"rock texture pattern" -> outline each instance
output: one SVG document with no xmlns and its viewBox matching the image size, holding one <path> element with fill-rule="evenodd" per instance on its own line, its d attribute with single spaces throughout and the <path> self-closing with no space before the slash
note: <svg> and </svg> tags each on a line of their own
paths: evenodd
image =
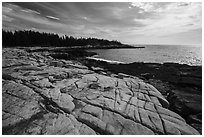
<svg viewBox="0 0 204 137">
<path fill-rule="evenodd" d="M 2 130 L 3 134 L 50 134 L 60 135 L 63 134 L 80 134 L 84 135 L 105 134 L 119 134 L 123 135 L 138 134 L 199 134 L 197 130 L 188 125 L 179 115 L 167 109 L 169 104 L 157 89 L 150 85 L 135 77 L 121 74 L 117 75 L 95 73 L 84 66 L 76 62 L 64 60 L 56 60 L 49 56 L 49 53 L 44 52 L 42 53 L 29 53 L 22 49 L 15 49 L 3 48 L 2 77 Z"/>
</svg>

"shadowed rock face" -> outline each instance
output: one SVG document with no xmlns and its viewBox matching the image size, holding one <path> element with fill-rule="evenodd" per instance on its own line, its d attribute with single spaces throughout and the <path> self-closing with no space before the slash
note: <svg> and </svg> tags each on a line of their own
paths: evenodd
<svg viewBox="0 0 204 137">
<path fill-rule="evenodd" d="M 3 49 L 2 78 L 2 130 L 3 134 L 53 134 L 57 135 L 66 134 L 80 134 L 84 135 L 93 134 L 152 134 L 200 134 L 195 129 L 190 126 L 177 114 L 167 109 L 169 105 L 168 101 L 164 98 L 158 90 L 151 85 L 144 82 L 138 78 L 126 75 L 112 75 L 112 77 L 105 74 L 97 74 L 78 63 L 74 63 L 71 61 L 59 60 L 55 60 L 44 53 L 28 53 L 22 49 Z"/>
</svg>

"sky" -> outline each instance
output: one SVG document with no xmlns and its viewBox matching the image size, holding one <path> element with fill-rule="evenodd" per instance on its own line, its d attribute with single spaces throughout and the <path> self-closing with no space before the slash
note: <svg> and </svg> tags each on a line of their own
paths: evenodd
<svg viewBox="0 0 204 137">
<path fill-rule="evenodd" d="M 111 40 L 117 40 L 123 43 L 130 44 L 152 44 L 197 45 L 201 46 L 202 42 L 202 2 L 179 2 L 174 3 L 166 2 L 147 2 L 145 3 L 139 2 L 66 2 L 50 3 L 46 2 L 10 3 L 2 2 L 2 28 L 5 30 L 31 30 L 43 32 L 58 33 L 60 36 L 65 35 L 71 35 L 75 37 L 90 37 L 101 38 Z"/>
</svg>

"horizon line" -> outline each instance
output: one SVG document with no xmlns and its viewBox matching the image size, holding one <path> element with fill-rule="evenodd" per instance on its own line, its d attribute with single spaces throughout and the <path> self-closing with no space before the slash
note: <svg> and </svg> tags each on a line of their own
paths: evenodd
<svg viewBox="0 0 204 137">
<path fill-rule="evenodd" d="M 122 42 L 116 39 L 117 40 L 112 39 L 112 40 L 109 39 L 109 41 L 114 41 L 118 41 L 125 45 L 129 45 L 134 46 L 139 45 L 146 46 L 144 45 L 153 46 L 183 46 L 194 47 L 192 46 L 197 47 L 202 47 L 202 44 L 193 44 L 189 45 L 185 44 L 165 44 L 165 43 L 163 44 L 159 43 L 161 44 L 149 43 L 137 43 L 131 44 L 133 43 L 128 43 Z M 36 30 L 32 29 L 16 30 L 7 30 L 2 28 L 3 31 L 8 31 L 12 32 L 19 31 L 32 31 L 42 33 L 44 33 L 57 34 L 59 37 L 70 36 L 77 38 L 92 38 L 101 39 L 108 40 L 108 39 L 101 38 L 95 37 L 90 37 L 76 36 L 65 34 L 62 35 L 58 33 L 54 32 L 49 32 Z"/>
</svg>

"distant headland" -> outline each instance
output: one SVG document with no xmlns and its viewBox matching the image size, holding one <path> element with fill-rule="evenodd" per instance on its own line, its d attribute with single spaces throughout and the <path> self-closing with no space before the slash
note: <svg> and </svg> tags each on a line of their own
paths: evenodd
<svg viewBox="0 0 204 137">
<path fill-rule="evenodd" d="M 146 48 L 143 46 L 132 46 L 127 44 L 123 44 L 120 42 L 116 40 L 111 40 L 113 41 L 103 39 L 93 38 L 81 38 L 83 37 L 78 38 L 71 36 L 69 36 L 65 35 L 61 37 L 57 34 L 53 33 L 49 33 L 32 31 L 24 30 L 26 31 L 16 31 L 14 32 L 2 30 L 2 43 L 3 47 L 60 47 L 86 49 L 105 49 L 124 48 Z"/>
</svg>

